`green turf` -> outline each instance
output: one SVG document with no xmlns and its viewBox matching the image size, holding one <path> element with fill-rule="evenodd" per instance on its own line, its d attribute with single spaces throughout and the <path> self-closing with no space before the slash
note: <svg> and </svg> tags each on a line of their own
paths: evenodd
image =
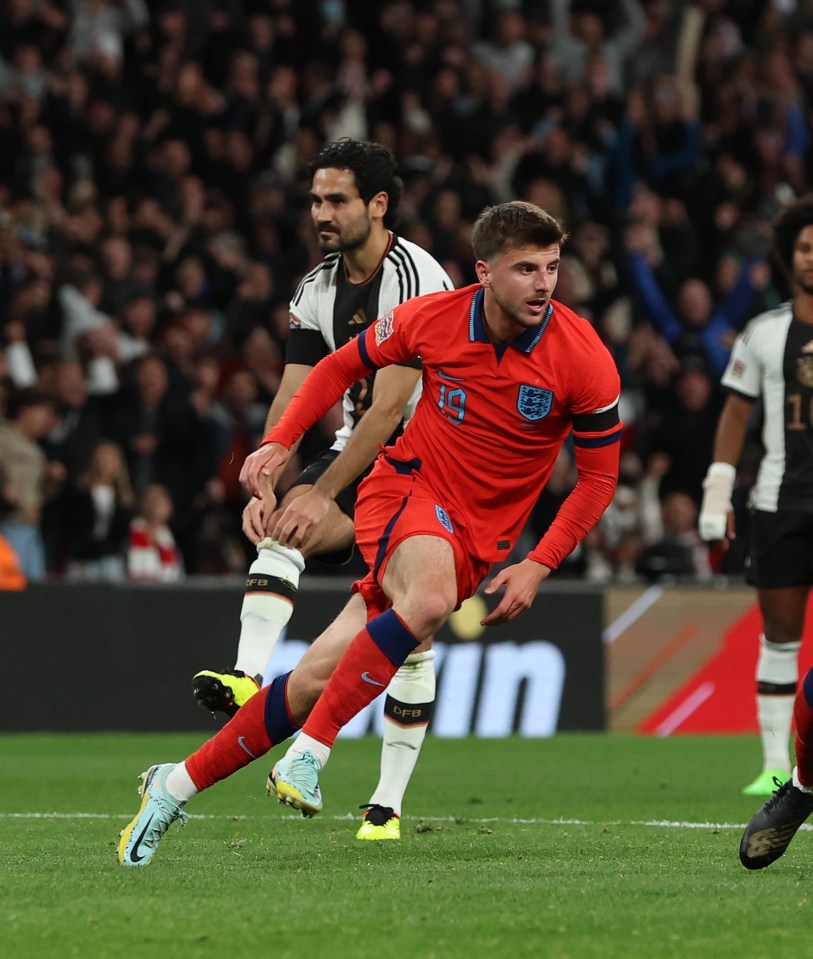
<svg viewBox="0 0 813 959">
<path fill-rule="evenodd" d="M 377 771 L 377 740 L 340 742 L 322 780 L 327 805 L 323 815 L 307 822 L 265 798 L 263 788 L 269 760 L 262 761 L 190 802 L 188 826 L 173 826 L 149 868 L 130 870 L 119 867 L 115 855 L 117 834 L 137 809 L 136 775 L 152 762 L 183 758 L 198 742 L 191 736 L 68 736 L 8 735 L 0 737 L 0 953 L 10 959 L 83 957 L 265 959 L 448 959 L 498 956 L 507 959 L 687 959 L 748 959 L 809 956 L 813 836 L 802 831 L 784 859 L 758 874 L 745 871 L 736 859 L 740 828 L 760 803 L 738 793 L 755 772 L 758 744 L 751 738 L 677 738 L 664 740 L 606 735 L 564 735 L 541 741 L 428 740 L 409 793 L 401 843 L 361 843 L 354 840 L 356 805 L 367 798 Z"/>
</svg>

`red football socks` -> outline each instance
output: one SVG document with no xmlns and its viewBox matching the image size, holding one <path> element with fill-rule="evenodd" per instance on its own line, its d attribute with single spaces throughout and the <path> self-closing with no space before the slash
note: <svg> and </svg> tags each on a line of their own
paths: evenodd
<svg viewBox="0 0 813 959">
<path fill-rule="evenodd" d="M 270 685 L 262 689 L 248 700 L 225 726 L 186 760 L 186 768 L 192 780 L 199 790 L 203 790 L 232 774 L 268 752 L 274 744 L 268 736 L 265 720 L 266 702 L 271 689 Z"/>
<path fill-rule="evenodd" d="M 802 785 L 813 788 L 813 705 L 813 669 L 811 669 L 804 678 L 797 691 L 794 707 L 794 718 L 796 729 L 795 745 L 796 750 L 797 774 Z"/>
<path fill-rule="evenodd" d="M 360 711 L 384 691 L 400 666 L 420 642 L 392 609 L 374 619 L 353 639 L 334 670 L 326 686 L 303 727 L 303 732 L 327 746 L 332 746 L 341 728 Z"/>
</svg>

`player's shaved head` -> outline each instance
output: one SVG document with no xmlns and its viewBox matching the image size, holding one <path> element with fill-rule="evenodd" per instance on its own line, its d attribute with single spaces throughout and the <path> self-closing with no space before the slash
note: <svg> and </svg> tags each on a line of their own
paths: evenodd
<svg viewBox="0 0 813 959">
<path fill-rule="evenodd" d="M 529 246 L 543 248 L 561 244 L 567 239 L 567 235 L 557 220 L 543 209 L 527 201 L 511 201 L 485 208 L 475 222 L 472 235 L 472 245 L 476 260 L 487 261 L 511 248 Z"/>
</svg>

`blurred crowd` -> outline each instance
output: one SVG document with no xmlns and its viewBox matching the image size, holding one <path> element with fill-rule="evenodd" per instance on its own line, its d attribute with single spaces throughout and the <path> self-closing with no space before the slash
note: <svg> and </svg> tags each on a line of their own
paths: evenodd
<svg viewBox="0 0 813 959">
<path fill-rule="evenodd" d="M 569 229 L 556 297 L 592 321 L 615 356 L 622 377 L 625 432 L 621 480 L 613 507 L 562 571 L 601 582 L 684 576 L 703 578 L 742 569 L 742 549 L 711 556 L 696 532 L 697 511 L 721 401 L 718 384 L 733 338 L 748 318 L 788 297 L 786 282 L 770 258 L 770 221 L 784 203 L 808 190 L 812 177 L 813 3 L 804 0 L 385 0 L 6 0 L 0 7 L 0 532 L 12 530 L 28 578 L 175 580 L 182 575 L 244 573 L 254 550 L 240 532 L 242 460 L 257 444 L 284 362 L 289 299 L 300 277 L 321 259 L 310 220 L 303 164 L 324 142 L 345 136 L 380 141 L 396 153 L 405 185 L 399 233 L 430 250 L 459 285 L 475 281 L 469 227 L 484 205 L 516 197 L 533 201 L 553 213 Z M 528 527 L 527 538 L 537 539 L 576 479 L 571 458 L 565 454 Z M 326 446 L 336 421 L 329 416 L 308 434 L 290 471 Z M 743 505 L 759 436 L 755 422 L 753 448 L 742 465 L 738 496 Z"/>
</svg>

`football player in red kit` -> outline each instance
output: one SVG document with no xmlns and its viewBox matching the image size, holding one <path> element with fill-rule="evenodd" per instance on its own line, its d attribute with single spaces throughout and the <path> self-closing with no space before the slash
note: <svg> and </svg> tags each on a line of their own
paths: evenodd
<svg viewBox="0 0 813 959">
<path fill-rule="evenodd" d="M 747 869 L 756 870 L 764 868 L 783 855 L 796 833 L 813 811 L 813 669 L 810 669 L 798 686 L 794 701 L 795 746 L 796 764 L 789 779 L 782 783 L 778 776 L 774 784 L 778 787 L 772 796 L 757 812 L 746 827 L 740 843 L 740 860 Z"/>
<path fill-rule="evenodd" d="M 514 200 L 485 210 L 474 225 L 473 242 L 479 283 L 461 290 L 431 294 L 401 305 L 316 366 L 260 448 L 246 459 L 240 479 L 255 494 L 267 497 L 268 535 L 282 543 L 304 531 L 285 527 L 284 516 L 273 513 L 274 495 L 264 484 L 287 460 L 292 443 L 357 379 L 378 368 L 413 357 L 422 359 L 423 391 L 413 419 L 394 446 L 384 449 L 360 490 L 356 511 L 356 539 L 371 572 L 353 586 L 351 599 L 327 631 L 336 660 L 321 691 L 298 681 L 296 668 L 288 677 L 285 706 L 290 717 L 307 716 L 301 734 L 269 776 L 269 793 L 310 816 L 323 808 L 318 779 L 340 728 L 385 688 L 403 660 L 478 588 L 493 562 L 507 559 L 566 439 L 572 435 L 579 479 L 548 530 L 526 558 L 501 570 L 486 587 L 486 593 L 503 593 L 483 626 L 511 621 L 531 606 L 543 581 L 591 529 L 613 497 L 617 479 L 621 426 L 618 413 L 619 378 L 612 359 L 589 323 L 553 299 L 564 233 L 557 221 L 535 205 Z M 282 741 L 279 723 L 263 689 L 213 738 L 184 763 L 155 765 L 146 774 L 141 809 L 122 836 L 118 857 L 124 865 L 140 865 L 151 858 L 161 838 L 191 796 Z"/>
</svg>

